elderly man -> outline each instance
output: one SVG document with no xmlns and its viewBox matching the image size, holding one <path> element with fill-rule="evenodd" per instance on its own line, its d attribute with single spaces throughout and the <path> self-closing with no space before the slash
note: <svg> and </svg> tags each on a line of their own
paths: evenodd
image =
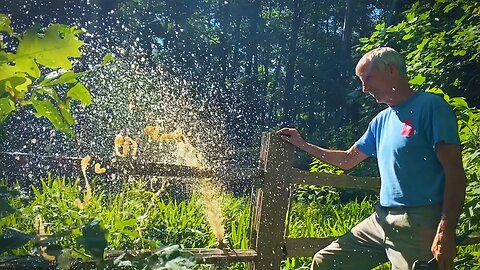
<svg viewBox="0 0 480 270">
<path fill-rule="evenodd" d="M 363 136 L 346 151 L 324 149 L 304 141 L 296 129 L 290 128 L 281 129 L 279 133 L 284 140 L 325 162 L 347 170 L 351 169 L 368 157 L 377 157 L 381 181 L 380 201 L 372 215 L 357 225 L 348 233 L 315 254 L 311 269 L 370 269 L 389 260 L 392 264 L 392 269 L 411 269 L 415 260 L 427 260 L 435 256 L 440 270 L 453 269 L 453 260 L 456 254 L 455 243 L 455 230 L 465 197 L 466 177 L 463 169 L 460 144 L 454 112 L 441 97 L 420 91 L 415 91 L 409 86 L 404 59 L 397 51 L 388 47 L 381 47 L 366 53 L 359 61 L 356 67 L 356 74 L 362 82 L 363 92 L 371 95 L 377 102 L 389 105 L 372 120 Z"/>
</svg>

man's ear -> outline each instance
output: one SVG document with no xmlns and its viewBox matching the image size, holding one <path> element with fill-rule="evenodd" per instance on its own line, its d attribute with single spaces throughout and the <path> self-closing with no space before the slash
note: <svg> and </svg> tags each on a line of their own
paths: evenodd
<svg viewBox="0 0 480 270">
<path fill-rule="evenodd" d="M 391 62 L 387 64 L 387 69 L 390 74 L 398 73 L 399 72 L 397 67 L 395 63 Z"/>
</svg>

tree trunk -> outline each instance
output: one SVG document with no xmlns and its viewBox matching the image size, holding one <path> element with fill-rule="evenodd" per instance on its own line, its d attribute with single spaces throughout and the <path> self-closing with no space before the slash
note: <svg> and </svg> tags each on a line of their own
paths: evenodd
<svg viewBox="0 0 480 270">
<path fill-rule="evenodd" d="M 298 37 L 300 28 L 302 21 L 301 0 L 294 0 L 292 5 L 294 5 L 291 31 L 290 38 L 288 45 L 289 50 L 287 64 L 286 69 L 285 90 L 283 102 L 284 117 L 283 122 L 287 125 L 293 125 L 294 119 L 294 103 L 295 105 L 294 96 L 295 72 L 297 53 L 297 49 Z"/>
<path fill-rule="evenodd" d="M 350 69 L 352 59 L 351 56 L 351 50 L 352 28 L 352 23 L 353 17 L 352 13 L 353 5 L 353 0 L 346 0 L 345 14 L 344 19 L 343 29 L 342 40 L 342 58 L 346 67 Z"/>
</svg>

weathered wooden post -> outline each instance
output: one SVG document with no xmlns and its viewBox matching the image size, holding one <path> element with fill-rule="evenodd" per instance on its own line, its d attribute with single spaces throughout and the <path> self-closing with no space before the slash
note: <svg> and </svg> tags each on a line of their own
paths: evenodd
<svg viewBox="0 0 480 270">
<path fill-rule="evenodd" d="M 293 162 L 293 156 L 294 150 L 293 146 L 282 141 L 278 135 L 274 133 L 264 133 L 262 140 L 262 147 L 260 157 L 260 169 L 263 173 L 263 177 L 258 178 L 256 183 L 254 183 L 255 204 L 252 213 L 250 248 L 257 252 L 257 257 L 249 267 L 253 270 L 279 270 L 281 265 L 281 261 L 284 257 L 286 216 L 287 214 L 290 179 L 290 173 Z"/>
</svg>

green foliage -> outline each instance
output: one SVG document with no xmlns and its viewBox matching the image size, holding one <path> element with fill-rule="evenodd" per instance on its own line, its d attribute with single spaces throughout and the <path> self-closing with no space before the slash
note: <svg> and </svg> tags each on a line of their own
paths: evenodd
<svg viewBox="0 0 480 270">
<path fill-rule="evenodd" d="M 126 253 L 115 259 L 114 264 L 117 267 L 124 269 L 144 269 L 167 270 L 187 270 L 192 268 L 196 263 L 195 257 L 191 254 L 185 251 L 181 250 L 179 245 L 173 245 L 160 249 L 152 254 L 148 254 L 147 256 L 142 256 L 140 257 L 131 255 Z"/>
<path fill-rule="evenodd" d="M 332 165 L 325 163 L 318 159 L 314 157 L 313 159 L 312 157 L 312 164 L 311 162 L 310 172 L 320 172 L 338 175 L 342 174 L 345 172 L 343 170 L 336 167 Z"/>
<path fill-rule="evenodd" d="M 103 256 L 105 249 L 156 249 L 163 247 L 146 259 L 152 264 L 156 265 L 157 269 L 167 269 L 160 266 L 171 267 L 185 265 L 192 259 L 183 252 L 177 253 L 165 249 L 161 242 L 186 237 L 180 243 L 188 241 L 192 242 L 196 239 L 198 244 L 206 244 L 199 239 L 197 234 L 187 234 L 181 230 L 196 231 L 193 227 L 205 230 L 204 235 L 210 236 L 207 226 L 192 225 L 189 221 L 206 224 L 195 203 L 183 203 L 186 207 L 176 207 L 175 201 L 171 200 L 165 204 L 159 203 L 159 194 L 136 188 L 144 187 L 143 184 L 126 184 L 124 191 L 107 198 L 102 192 L 95 192 L 84 209 L 80 209 L 74 202 L 84 196 L 79 181 L 70 183 L 66 179 L 50 177 L 41 181 L 42 187 L 32 187 L 34 196 L 31 201 L 23 203 L 15 202 L 15 197 L 4 198 L 17 207 L 17 211 L 0 220 L 0 229 L 2 246 L 1 253 L 8 251 L 17 254 L 25 254 L 28 250 L 40 252 L 41 247 L 46 248 L 48 254 L 57 256 L 67 252 L 73 256 L 89 261 L 95 261 L 98 267 L 104 265 Z M 148 231 L 157 230 L 162 224 L 163 219 L 188 221 L 180 229 L 177 223 L 171 224 L 170 237 L 149 239 Z M 38 217 L 50 221 L 44 224 L 46 236 L 41 236 L 36 233 L 22 233 L 36 230 Z M 142 264 L 142 258 L 138 258 L 134 265 Z M 170 257 L 172 262 L 166 263 Z M 156 216 L 162 213 L 166 216 Z M 191 213 L 189 217 L 185 212 Z"/>
<path fill-rule="evenodd" d="M 36 235 L 37 234 L 27 234 L 15 229 L 11 228 L 7 228 L 8 232 L 0 236 L 0 254 L 13 249 L 19 248 L 23 246 L 33 239 Z"/>
<path fill-rule="evenodd" d="M 388 27 L 383 23 L 377 25 L 376 30 L 370 37 L 361 40 L 364 44 L 359 51 L 367 51 L 382 44 L 388 44 L 406 54 L 408 70 L 412 79 L 410 83 L 423 89 L 434 88 L 439 88 L 451 95 L 466 94 L 470 91 L 476 91 L 478 87 L 478 76 L 480 76 L 480 68 L 477 64 L 480 57 L 480 32 L 478 12 L 480 8 L 479 2 L 474 0 L 450 1 L 438 0 L 434 1 L 419 1 L 405 12 L 405 20 L 397 24 Z"/>
<path fill-rule="evenodd" d="M 83 245 L 86 251 L 94 258 L 98 260 L 102 261 L 104 257 L 104 251 L 107 246 L 107 232 L 104 227 L 98 219 L 95 219 L 83 226 L 82 231 L 83 241 Z"/>
<path fill-rule="evenodd" d="M 471 229 L 478 230 L 480 222 L 480 110 L 467 104 L 466 98 L 478 102 L 478 94 L 474 94 L 479 88 L 480 67 L 478 63 L 480 59 L 480 16 L 478 16 L 480 9 L 480 2 L 472 0 L 452 1 L 437 0 L 435 1 L 419 1 L 405 12 L 405 20 L 397 24 L 388 27 L 384 24 L 378 24 L 374 33 L 369 37 L 361 40 L 364 44 L 360 51 L 367 51 L 382 44 L 388 43 L 406 55 L 408 70 L 411 78 L 410 83 L 417 88 L 440 95 L 454 108 L 457 116 L 459 133 L 463 148 L 463 162 L 468 181 L 466 201 L 461 219 L 460 230 L 465 231 Z M 472 253 L 474 260 L 480 260 L 478 253 Z M 460 95 L 467 97 L 451 97 Z"/>
<path fill-rule="evenodd" d="M 89 90 L 77 79 L 85 73 L 72 71 L 73 65 L 73 60 L 81 57 L 80 47 L 84 45 L 78 36 L 84 32 L 79 29 L 60 24 L 53 24 L 44 29 L 37 26 L 32 26 L 20 35 L 12 31 L 10 19 L 4 14 L 0 14 L 0 31 L 6 34 L 9 38 L 18 40 L 18 46 L 14 48 L 6 48 L 4 43 L 0 43 L 0 124 L 6 121 L 13 112 L 29 106 L 34 107 L 36 117 L 46 117 L 56 129 L 70 136 L 74 134 L 72 128 L 75 122 L 72 112 L 71 101 L 79 101 L 82 105 L 87 106 L 93 101 Z M 108 57 L 103 63 L 110 61 L 112 57 Z"/>
<path fill-rule="evenodd" d="M 48 254 L 57 256 L 58 260 L 64 253 L 89 261 L 97 261 L 97 267 L 101 267 L 106 263 L 102 261 L 104 250 L 148 249 L 152 251 L 136 255 L 126 252 L 121 254 L 117 259 L 105 266 L 126 269 L 215 269 L 246 270 L 246 264 L 242 263 L 222 267 L 203 265 L 195 265 L 195 259 L 191 254 L 182 250 L 183 243 L 188 243 L 192 247 L 207 247 L 215 244 L 215 239 L 209 228 L 195 196 L 185 201 L 177 202 L 167 194 L 159 192 L 155 193 L 146 190 L 146 184 L 141 181 L 123 184 L 123 190 L 106 195 L 100 191 L 95 191 L 89 204 L 82 210 L 74 205 L 75 198 L 82 198 L 83 194 L 78 181 L 70 183 L 65 179 L 51 177 L 42 181 L 42 186 L 34 189 L 34 197 L 29 201 L 20 200 L 18 191 L 11 194 L 7 201 L 18 210 L 0 220 L 0 252 L 7 252 L 19 255 L 40 253 L 43 247 Z M 325 195 L 316 200 L 307 201 L 298 199 L 292 204 L 288 232 L 288 237 L 314 237 L 339 236 L 347 232 L 350 228 L 373 212 L 373 202 L 366 200 L 342 203 L 337 192 L 326 191 Z M 236 198 L 231 195 L 225 195 L 223 202 L 226 230 L 231 248 L 248 248 L 250 208 L 249 200 L 245 198 Z M 283 263 L 283 270 L 301 269 L 308 269 L 311 258 L 290 258 Z M 33 231 L 35 226 L 35 217 L 40 216 L 49 223 L 44 223 L 46 235 L 40 240 L 38 233 L 24 233 Z M 478 249 L 472 246 L 460 251 L 460 258 L 467 258 L 469 254 L 478 254 Z M 463 260 L 464 269 L 474 269 L 467 267 L 470 260 Z M 177 241 L 179 245 L 169 241 Z"/>
<path fill-rule="evenodd" d="M 12 196 L 18 196 L 19 194 L 18 192 L 9 190 L 5 187 L 4 186 L 0 186 L 0 219 L 13 213 L 17 210 L 11 206 L 8 202 L 8 198 Z"/>
</svg>

